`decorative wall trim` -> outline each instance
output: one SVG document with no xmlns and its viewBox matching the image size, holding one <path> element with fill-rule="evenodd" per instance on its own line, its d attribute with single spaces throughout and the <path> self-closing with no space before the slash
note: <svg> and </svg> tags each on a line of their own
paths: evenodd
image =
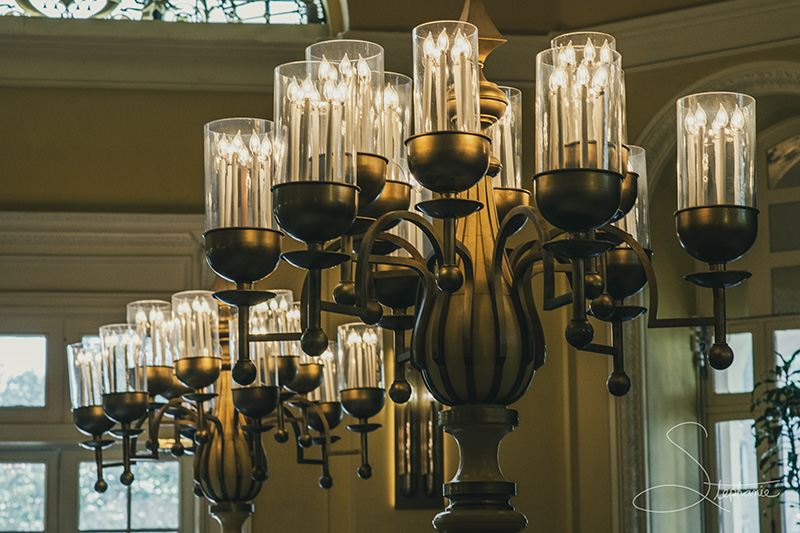
<svg viewBox="0 0 800 533">
<path fill-rule="evenodd" d="M 202 235 L 204 223 L 202 215 L 168 215 L 0 212 L 0 247 L 3 251 L 3 260 L 0 264 L 0 291 L 7 297 L 16 292 L 45 292 L 49 294 L 99 293 L 103 294 L 173 292 L 184 289 L 208 287 L 212 281 L 209 269 L 205 268 Z"/>
<path fill-rule="evenodd" d="M 677 95 L 655 115 L 634 144 L 642 146 L 647 152 L 648 177 L 650 181 L 649 190 L 652 193 L 668 166 L 674 165 L 677 142 L 677 131 L 675 121 L 675 100 L 687 94 L 714 90 L 742 92 L 755 97 L 770 95 L 792 95 L 800 98 L 800 63 L 772 61 L 746 64 L 718 72 L 688 87 L 681 93 Z M 770 124 L 759 124 L 760 129 Z M 757 106 L 757 114 L 761 111 Z M 790 118 L 783 115 L 782 119 Z"/>
<path fill-rule="evenodd" d="M 270 91 L 273 84 L 272 67 L 285 62 L 301 59 L 306 45 L 329 36 L 328 26 L 273 26 L 238 24 L 180 24 L 176 23 L 0 17 L 0 86 L 91 87 L 125 89 L 244 91 L 259 92 Z M 745 49 L 800 42 L 800 4 L 795 0 L 733 0 L 604 25 L 600 29 L 616 36 L 625 60 L 627 71 L 643 70 L 700 57 L 738 53 Z M 532 82 L 535 78 L 535 54 L 548 46 L 550 35 L 509 35 L 509 42 L 494 53 L 487 67 L 489 77 L 506 82 Z M 409 32 L 375 32 L 349 31 L 347 37 L 374 40 L 387 48 L 387 69 L 411 73 L 411 37 Z"/>
</svg>

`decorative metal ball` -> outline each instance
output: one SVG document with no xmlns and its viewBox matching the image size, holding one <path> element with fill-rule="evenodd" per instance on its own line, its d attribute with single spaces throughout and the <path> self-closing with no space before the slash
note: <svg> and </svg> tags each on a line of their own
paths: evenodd
<svg viewBox="0 0 800 533">
<path fill-rule="evenodd" d="M 231 374 L 236 383 L 243 386 L 249 385 L 255 381 L 257 374 L 257 370 L 255 364 L 250 360 L 238 360 L 232 369 Z"/>
<path fill-rule="evenodd" d="M 402 404 L 407 402 L 410 398 L 412 391 L 411 385 L 405 380 L 396 380 L 389 386 L 389 395 L 392 401 L 397 404 Z"/>
<path fill-rule="evenodd" d="M 262 482 L 268 479 L 268 473 L 266 469 L 262 467 L 259 467 L 254 469 L 251 476 L 253 480 Z"/>
<path fill-rule="evenodd" d="M 719 343 L 714 343 L 708 353 L 708 360 L 713 369 L 720 370 L 727 369 L 733 363 L 734 355 L 733 351 L 727 344 Z"/>
<path fill-rule="evenodd" d="M 377 323 L 382 318 L 383 314 L 383 309 L 379 302 L 375 300 L 371 300 L 366 302 L 366 311 L 362 314 L 361 319 L 363 323 L 367 324 L 372 325 Z"/>
<path fill-rule="evenodd" d="M 301 337 L 301 347 L 305 353 L 311 356 L 318 356 L 325 352 L 328 348 L 328 337 L 322 329 L 318 328 L 314 328 L 305 330 Z"/>
<path fill-rule="evenodd" d="M 195 442 L 199 445 L 208 442 L 210 436 L 208 430 L 203 429 L 205 430 L 200 430 L 195 433 Z"/>
<path fill-rule="evenodd" d="M 610 318 L 615 314 L 616 306 L 614 299 L 608 293 L 602 293 L 591 301 L 590 307 L 593 315 L 602 320 L 606 320 Z"/>
<path fill-rule="evenodd" d="M 303 448 L 309 448 L 312 446 L 313 442 L 311 435 L 305 434 L 307 435 L 300 435 L 297 439 L 298 445 Z"/>
<path fill-rule="evenodd" d="M 183 456 L 185 452 L 185 448 L 179 440 L 175 440 L 177 441 L 172 445 L 171 450 L 171 454 L 175 457 L 179 457 Z"/>
<path fill-rule="evenodd" d="M 454 265 L 450 265 L 441 267 L 436 274 L 438 287 L 443 291 L 449 293 L 454 293 L 460 289 L 463 283 L 463 275 L 459 268 Z"/>
<path fill-rule="evenodd" d="M 123 473 L 120 477 L 120 481 L 123 485 L 128 486 L 132 484 L 134 480 L 134 476 L 132 472 L 123 472 Z"/>
<path fill-rule="evenodd" d="M 369 479 L 372 475 L 372 467 L 368 464 L 363 464 L 358 467 L 357 472 L 358 477 L 362 479 Z"/>
<path fill-rule="evenodd" d="M 623 372 L 613 372 L 609 377 L 607 381 L 607 389 L 613 396 L 620 397 L 626 395 L 631 387 L 631 382 L 629 377 Z"/>
<path fill-rule="evenodd" d="M 587 346 L 593 341 L 593 329 L 590 323 L 586 320 L 579 320 L 573 319 L 568 324 L 565 331 L 565 337 L 569 344 L 579 349 Z"/>
<path fill-rule="evenodd" d="M 342 305 L 355 305 L 356 299 L 356 290 L 355 283 L 351 281 L 340 281 L 335 287 L 333 291 L 333 298 L 336 303 Z"/>
<path fill-rule="evenodd" d="M 319 478 L 319 486 L 324 489 L 329 489 L 331 488 L 333 484 L 333 480 L 331 476 L 329 475 L 324 475 Z"/>
<path fill-rule="evenodd" d="M 279 443 L 284 443 L 288 441 L 289 437 L 289 432 L 284 429 L 280 430 L 277 430 L 274 435 L 274 439 Z"/>
<path fill-rule="evenodd" d="M 584 277 L 585 297 L 589 300 L 593 300 L 601 295 L 604 289 L 604 282 L 602 277 L 596 273 L 587 273 Z"/>
<path fill-rule="evenodd" d="M 108 486 L 107 482 L 101 479 L 96 482 L 94 486 L 94 490 L 99 493 L 103 493 L 107 490 Z"/>
</svg>

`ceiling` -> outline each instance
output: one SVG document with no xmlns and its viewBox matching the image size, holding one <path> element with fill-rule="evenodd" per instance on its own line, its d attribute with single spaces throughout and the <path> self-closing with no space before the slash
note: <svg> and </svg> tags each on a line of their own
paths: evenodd
<svg viewBox="0 0 800 533">
<path fill-rule="evenodd" d="M 600 2 L 596 0 L 560 0 L 556 2 L 541 0 L 486 0 L 485 4 L 488 12 L 495 24 L 502 33 L 509 34 L 544 35 L 554 32 L 584 28 L 702 5 L 718 3 L 722 0 L 613 0 L 609 2 Z M 465 0 L 403 0 L 397 1 L 347 0 L 351 30 L 409 31 L 415 26 L 428 21 L 459 18 Z"/>
</svg>

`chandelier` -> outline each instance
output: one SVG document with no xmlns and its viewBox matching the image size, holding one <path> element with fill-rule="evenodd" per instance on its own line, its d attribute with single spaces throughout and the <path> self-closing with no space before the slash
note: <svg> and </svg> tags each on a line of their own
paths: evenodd
<svg viewBox="0 0 800 533">
<path fill-rule="evenodd" d="M 195 453 L 195 492 L 213 502 L 210 510 L 226 531 L 239 531 L 267 474 L 261 435 L 274 427 L 277 441 L 286 442 L 294 429 L 299 461 L 322 466 L 321 487 L 333 485 L 327 465 L 332 454 L 360 454 L 359 477 L 369 478 L 368 434 L 381 427 L 369 421 L 385 407 L 382 338 L 392 332 L 394 359 L 390 398 L 401 405 L 413 396 L 406 372 L 419 373 L 430 396 L 447 407 L 439 413 L 439 425 L 459 442 L 459 472 L 442 490 L 450 505 L 432 521 L 442 532 L 519 532 L 528 519 L 509 504 L 517 489 L 501 472 L 497 459 L 500 440 L 518 424 L 517 412 L 506 407 L 524 395 L 545 359 L 545 336 L 536 308 L 550 310 L 570 305 L 572 313 L 563 335 L 572 347 L 611 356 L 614 368 L 606 383 L 611 395 L 625 396 L 632 384 L 624 368 L 622 324 L 648 312 L 648 327 L 713 326 L 715 341 L 707 356 L 712 367 L 724 370 L 734 361 L 726 341 L 725 290 L 751 276 L 725 267 L 748 251 L 758 234 L 755 201 L 755 100 L 744 94 L 719 92 L 688 95 L 677 102 L 678 155 L 678 209 L 674 216 L 680 245 L 709 270 L 687 275 L 686 280 L 713 291 L 713 316 L 659 319 L 657 283 L 651 262 L 645 151 L 627 143 L 624 72 L 613 36 L 585 31 L 559 36 L 536 59 L 535 144 L 536 170 L 531 193 L 521 186 L 521 92 L 486 81 L 481 68 L 489 53 L 504 42 L 479 2 L 468 2 L 460 21 L 434 21 L 413 29 L 414 78 L 384 71 L 382 46 L 346 39 L 309 45 L 305 60 L 276 67 L 274 121 L 244 118 L 218 120 L 205 126 L 206 210 L 205 250 L 209 266 L 235 289 L 176 293 L 170 302 L 143 301 L 128 305 L 128 324 L 103 326 L 99 337 L 70 347 L 73 412 L 77 427 L 93 437 L 83 445 L 95 450 L 99 475 L 96 490 L 104 490 L 102 450 L 112 444 L 108 431 L 122 440 L 124 484 L 133 482 L 132 463 L 158 459 L 160 451 Z M 282 260 L 307 272 L 298 303 L 288 291 L 264 291 L 253 285 L 271 274 Z M 347 427 L 361 436 L 358 450 L 333 451 L 333 431 L 345 413 L 356 420 Z M 339 327 L 335 344 L 322 328 L 322 313 L 350 316 L 356 321 Z M 596 344 L 590 317 L 611 324 L 612 345 Z M 322 293 L 323 271 L 337 271 L 339 280 L 330 299 Z M 285 234 L 305 244 L 305 249 L 280 253 Z M 648 286 L 649 309 L 625 302 Z M 534 295 L 533 276 L 542 276 L 543 295 Z M 161 425 L 174 427 L 172 439 L 159 439 Z M 560 276 L 570 285 L 566 294 L 556 294 Z M 307 459 L 303 450 L 318 448 L 321 459 Z M 144 453 L 136 444 L 146 429 Z"/>
</svg>

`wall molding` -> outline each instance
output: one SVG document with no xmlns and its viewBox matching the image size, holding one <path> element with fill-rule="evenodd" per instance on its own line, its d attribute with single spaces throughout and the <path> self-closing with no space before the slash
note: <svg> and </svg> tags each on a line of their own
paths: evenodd
<svg viewBox="0 0 800 533">
<path fill-rule="evenodd" d="M 328 36 L 328 26 L 273 26 L 238 24 L 182 24 L 178 23 L 90 20 L 60 20 L 0 16 L 0 85 L 13 86 L 260 92 L 271 91 L 273 83 L 273 67 L 285 62 L 302 59 L 305 46 Z M 697 58 L 734 54 L 742 51 L 800 42 L 800 4 L 795 0 L 733 0 L 603 25 L 599 28 L 616 36 L 627 70 L 632 72 L 654 68 Z M 535 54 L 547 47 L 552 35 L 509 35 L 507 44 L 494 53 L 487 66 L 488 76 L 506 83 L 535 81 Z M 379 32 L 349 31 L 344 36 L 376 41 L 386 47 L 387 69 L 411 73 L 411 32 Z"/>
</svg>

